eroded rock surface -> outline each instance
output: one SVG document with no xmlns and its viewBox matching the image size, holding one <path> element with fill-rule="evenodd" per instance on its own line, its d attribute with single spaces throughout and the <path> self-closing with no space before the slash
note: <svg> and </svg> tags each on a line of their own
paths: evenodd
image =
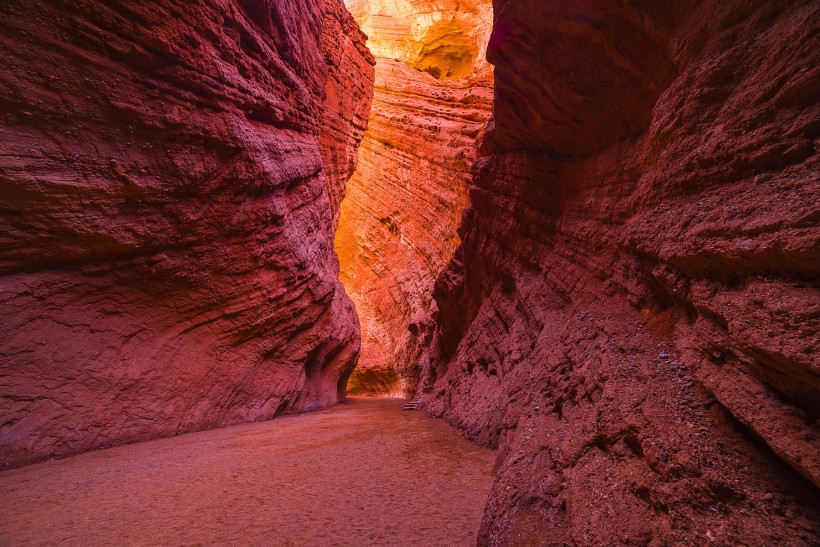
<svg viewBox="0 0 820 547">
<path fill-rule="evenodd" d="M 119 2 L 13 1 L 0 4 L 0 210 L 0 461 L 4 467 L 132 441 L 246 421 L 332 404 L 343 394 L 360 346 L 355 309 L 338 281 L 333 245 L 334 217 L 364 129 L 371 96 L 373 61 L 353 20 L 338 0 L 236 0 Z"/>
<path fill-rule="evenodd" d="M 819 426 L 820 374 L 817 358 L 818 245 L 820 44 L 817 33 L 820 7 L 816 2 L 646 2 L 495 0 L 496 21 L 487 55 L 496 68 L 494 115 L 470 191 L 470 207 L 460 228 L 463 243 L 435 286 L 440 317 L 429 334 L 430 351 L 422 357 L 422 383 L 435 382 L 427 413 L 442 416 L 479 442 L 500 448 L 496 479 L 479 538 L 479 544 L 814 544 L 818 542 L 816 499 L 820 478 Z"/>
<path fill-rule="evenodd" d="M 361 146 L 357 170 L 348 185 L 335 245 L 340 259 L 342 280 L 360 315 L 362 334 L 362 349 L 359 365 L 350 379 L 352 393 L 413 393 L 418 379 L 417 356 L 418 342 L 435 306 L 431 295 L 434 282 L 460 241 L 456 231 L 467 199 L 469 173 L 490 112 L 493 79 L 484 54 L 491 24 L 491 7 L 487 1 L 395 2 L 368 0 L 347 3 L 369 37 L 368 46 L 377 56 L 374 98 L 367 131 Z"/>
<path fill-rule="evenodd" d="M 392 59 L 429 73 L 437 79 L 458 80 L 469 77 L 485 67 L 487 43 L 493 20 L 492 4 L 487 0 L 346 0 L 347 7 L 368 37 L 367 46 L 378 59 Z"/>
</svg>

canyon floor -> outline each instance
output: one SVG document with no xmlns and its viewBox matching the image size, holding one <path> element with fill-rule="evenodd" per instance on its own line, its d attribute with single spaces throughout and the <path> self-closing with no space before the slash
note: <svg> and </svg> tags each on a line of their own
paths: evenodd
<svg viewBox="0 0 820 547">
<path fill-rule="evenodd" d="M 290 545 L 473 545 L 492 481 L 493 452 L 471 444 L 443 422 L 425 418 L 421 412 L 401 412 L 403 401 L 394 399 L 353 398 L 329 410 L 107 449 L 0 473 L 0 545 L 203 544 Z"/>
</svg>

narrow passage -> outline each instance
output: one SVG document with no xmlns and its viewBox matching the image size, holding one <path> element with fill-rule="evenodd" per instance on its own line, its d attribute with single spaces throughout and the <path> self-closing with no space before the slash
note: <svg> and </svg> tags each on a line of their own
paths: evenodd
<svg viewBox="0 0 820 547">
<path fill-rule="evenodd" d="M 470 444 L 442 421 L 427 419 L 419 412 L 401 412 L 401 400 L 352 398 L 345 403 L 323 411 L 107 449 L 0 473 L 0 545 L 203 544 L 283 545 L 473 545 L 492 481 L 493 452 Z"/>
</svg>

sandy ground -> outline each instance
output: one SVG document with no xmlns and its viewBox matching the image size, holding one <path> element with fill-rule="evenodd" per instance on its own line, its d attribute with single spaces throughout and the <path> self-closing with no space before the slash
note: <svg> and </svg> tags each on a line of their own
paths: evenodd
<svg viewBox="0 0 820 547">
<path fill-rule="evenodd" d="M 493 452 L 472 445 L 441 421 L 426 419 L 421 412 L 401 412 L 401 400 L 356 398 L 326 411 L 119 447 L 0 473 L 0 545 L 200 545 L 473 545 L 491 484 Z"/>
</svg>

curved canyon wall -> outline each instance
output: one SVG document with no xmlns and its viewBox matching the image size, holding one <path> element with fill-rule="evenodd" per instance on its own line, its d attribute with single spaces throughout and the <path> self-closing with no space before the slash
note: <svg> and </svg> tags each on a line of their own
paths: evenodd
<svg viewBox="0 0 820 547">
<path fill-rule="evenodd" d="M 192 4 L 167 0 L 142 2 L 64 1 L 4 1 L 0 7 L 0 150 L 0 462 L 6 467 L 142 439 L 254 420 L 331 404 L 342 398 L 359 349 L 359 330 L 353 305 L 340 286 L 333 244 L 335 215 L 363 133 L 372 93 L 373 60 L 356 25 L 339 0 L 209 0 Z"/>
<path fill-rule="evenodd" d="M 818 540 L 816 497 L 820 479 L 820 369 L 818 365 L 818 221 L 820 117 L 820 6 L 816 1 L 730 2 L 701 1 L 649 2 L 494 0 L 495 24 L 487 56 L 495 66 L 494 114 L 470 188 L 470 205 L 459 231 L 464 241 L 434 287 L 440 316 L 430 332 L 429 350 L 422 357 L 422 383 L 436 382 L 426 404 L 428 414 L 444 417 L 476 441 L 499 448 L 496 478 L 478 544 L 816 544 Z"/>
<path fill-rule="evenodd" d="M 417 351 L 425 326 L 436 309 L 432 296 L 433 283 L 460 242 L 456 231 L 467 199 L 468 176 L 490 113 L 492 94 L 492 75 L 484 56 L 491 26 L 492 10 L 488 0 L 405 1 L 349 0 L 347 5 L 368 36 L 368 47 L 376 56 L 375 92 L 367 131 L 361 146 L 357 170 L 348 185 L 335 243 L 341 266 L 341 279 L 358 310 L 363 335 L 360 361 L 350 380 L 350 393 L 414 393 L 418 378 Z"/>
</svg>

